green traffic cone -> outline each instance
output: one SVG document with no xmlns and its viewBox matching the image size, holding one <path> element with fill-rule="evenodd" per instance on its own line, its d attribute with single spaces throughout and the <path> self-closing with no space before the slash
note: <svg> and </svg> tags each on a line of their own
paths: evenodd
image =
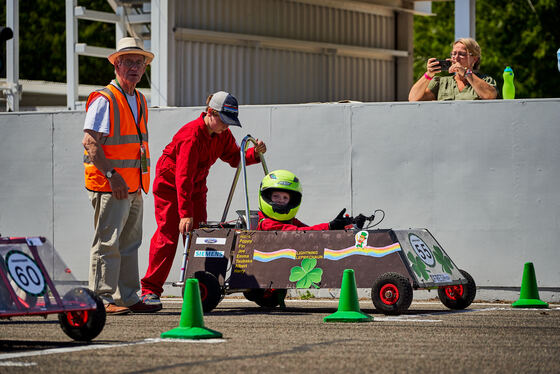
<svg viewBox="0 0 560 374">
<path fill-rule="evenodd" d="M 512 303 L 512 307 L 521 308 L 548 308 L 548 303 L 540 300 L 539 295 L 535 272 L 533 264 L 534 263 L 528 262 L 524 264 L 524 269 L 522 281 L 520 294 L 520 298 L 516 302 Z"/>
<path fill-rule="evenodd" d="M 345 269 L 343 275 L 339 302 L 338 311 L 328 316 L 324 317 L 324 322 L 367 322 L 373 320 L 373 317 L 360 311 L 355 280 L 354 270 L 350 269 Z"/>
<path fill-rule="evenodd" d="M 222 337 L 222 333 L 204 327 L 203 316 L 203 312 L 198 280 L 193 278 L 187 280 L 183 302 L 179 327 L 170 330 L 161 334 L 161 338 L 182 339 L 199 339 L 220 338 Z"/>
</svg>

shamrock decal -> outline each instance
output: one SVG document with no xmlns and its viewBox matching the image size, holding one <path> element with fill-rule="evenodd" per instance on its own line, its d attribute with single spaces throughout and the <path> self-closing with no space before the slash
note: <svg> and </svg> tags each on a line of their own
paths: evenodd
<svg viewBox="0 0 560 374">
<path fill-rule="evenodd" d="M 319 268 L 315 268 L 317 261 L 316 259 L 303 259 L 301 265 L 302 266 L 296 266 L 291 269 L 289 280 L 292 282 L 296 282 L 296 288 L 309 288 L 312 286 L 316 288 L 320 288 L 315 283 L 320 283 L 322 278 L 323 270 Z"/>
<path fill-rule="evenodd" d="M 444 271 L 450 274 L 451 274 L 454 267 L 449 257 L 444 254 L 442 250 L 439 247 L 435 246 L 433 247 L 434 251 L 433 251 L 435 259 L 441 264 Z"/>
<path fill-rule="evenodd" d="M 412 270 L 420 277 L 424 278 L 426 280 L 430 279 L 428 274 L 429 270 L 427 270 L 425 265 L 423 261 L 417 256 L 415 256 L 411 253 L 409 252 L 408 251 L 407 256 L 410 261 L 412 265 Z"/>
</svg>

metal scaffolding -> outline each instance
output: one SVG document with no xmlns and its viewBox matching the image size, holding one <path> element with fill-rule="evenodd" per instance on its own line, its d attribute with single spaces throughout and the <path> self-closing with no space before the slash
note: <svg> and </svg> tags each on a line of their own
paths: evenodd
<svg viewBox="0 0 560 374">
<path fill-rule="evenodd" d="M 78 42 L 78 20 L 85 20 L 110 23 L 116 24 L 115 36 L 117 41 L 128 35 L 143 39 L 149 36 L 149 26 L 151 22 L 149 11 L 151 0 L 135 0 L 122 1 L 108 0 L 115 13 L 104 12 L 87 9 L 81 6 L 77 6 L 77 0 L 66 0 L 66 33 L 67 77 L 67 109 L 73 110 L 82 108 L 84 103 L 77 102 L 79 78 L 78 55 L 105 58 L 114 52 L 115 48 L 96 47 Z"/>
<path fill-rule="evenodd" d="M 12 112 L 19 111 L 19 104 L 20 96 L 22 91 L 19 82 L 19 22 L 18 18 L 19 12 L 19 4 L 18 0 L 7 0 L 6 5 L 6 26 L 11 29 L 13 33 L 13 37 L 6 41 L 6 81 L 4 85 L 2 85 L 2 91 L 6 99 L 6 110 Z"/>
</svg>

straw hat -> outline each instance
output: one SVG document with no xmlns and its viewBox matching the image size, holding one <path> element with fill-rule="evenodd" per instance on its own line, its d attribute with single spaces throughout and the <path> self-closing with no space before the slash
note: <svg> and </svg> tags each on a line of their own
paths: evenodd
<svg viewBox="0 0 560 374">
<path fill-rule="evenodd" d="M 146 64 L 148 64 L 154 59 L 154 54 L 148 51 L 144 50 L 142 40 L 136 38 L 130 37 L 126 37 L 119 40 L 117 44 L 117 51 L 108 56 L 109 61 L 114 65 L 116 58 L 122 55 L 129 54 L 138 54 L 142 55 L 146 57 Z"/>
</svg>

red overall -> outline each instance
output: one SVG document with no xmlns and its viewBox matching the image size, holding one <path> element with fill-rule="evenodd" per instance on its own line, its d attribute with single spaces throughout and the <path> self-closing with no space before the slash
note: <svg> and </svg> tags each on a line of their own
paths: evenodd
<svg viewBox="0 0 560 374">
<path fill-rule="evenodd" d="M 329 223 L 323 223 L 312 226 L 307 226 L 303 223 L 295 218 L 287 222 L 278 221 L 267 217 L 260 210 L 258 213 L 259 223 L 256 230 L 269 231 L 300 231 L 311 230 L 316 231 L 325 230 L 329 230 Z"/>
<path fill-rule="evenodd" d="M 174 258 L 179 239 L 179 223 L 181 218 L 193 217 L 193 228 L 199 228 L 199 223 L 207 221 L 206 204 L 207 188 L 206 181 L 210 168 L 219 158 L 233 167 L 237 167 L 240 161 L 240 148 L 237 144 L 230 130 L 227 129 L 220 134 L 209 134 L 203 118 L 207 113 L 202 113 L 200 117 L 186 124 L 176 133 L 171 142 L 167 145 L 157 163 L 153 189 L 156 222 L 158 227 L 151 240 L 149 255 L 149 265 L 145 276 L 141 281 L 142 295 L 152 293 L 160 296 L 163 291 L 163 286 L 169 274 Z M 246 161 L 247 165 L 259 162 L 253 147 L 246 152 Z"/>
</svg>

